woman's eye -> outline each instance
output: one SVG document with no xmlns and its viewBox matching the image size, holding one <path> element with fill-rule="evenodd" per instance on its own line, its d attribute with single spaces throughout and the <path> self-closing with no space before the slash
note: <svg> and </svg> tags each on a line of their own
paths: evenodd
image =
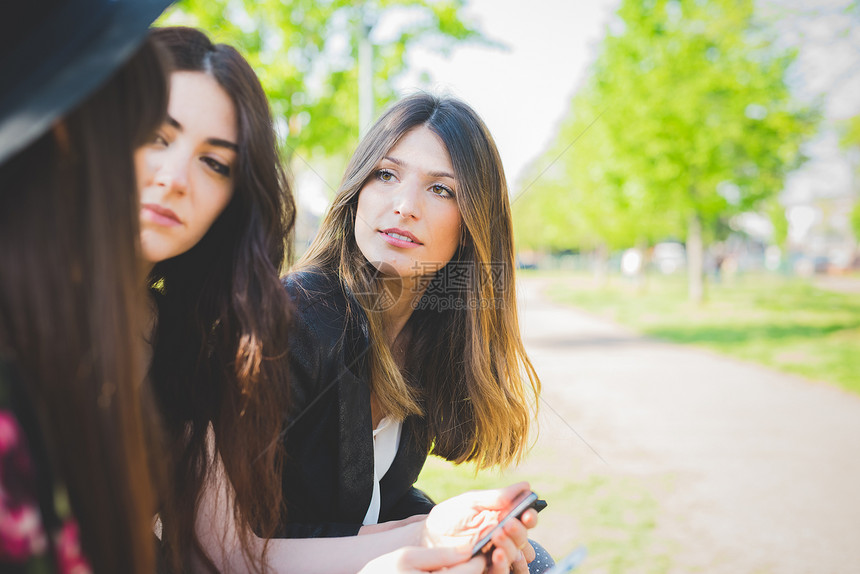
<svg viewBox="0 0 860 574">
<path fill-rule="evenodd" d="M 214 171 L 219 174 L 226 177 L 230 175 L 230 167 L 223 163 L 210 157 L 205 157 L 201 160 Z"/>
<path fill-rule="evenodd" d="M 391 171 L 383 169 L 382 170 L 378 170 L 376 175 L 378 179 L 384 182 L 388 182 L 393 181 L 394 175 Z"/>
<path fill-rule="evenodd" d="M 431 192 L 442 197 L 453 198 L 454 196 L 453 190 L 444 185 L 440 184 L 434 184 L 431 188 Z"/>
<path fill-rule="evenodd" d="M 164 135 L 160 133 L 156 133 L 150 140 L 152 145 L 163 147 L 167 147 L 167 141 Z"/>
</svg>

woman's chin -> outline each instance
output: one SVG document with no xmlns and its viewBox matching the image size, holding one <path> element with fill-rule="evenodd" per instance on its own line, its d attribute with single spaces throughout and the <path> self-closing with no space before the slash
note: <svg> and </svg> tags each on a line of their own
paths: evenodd
<svg viewBox="0 0 860 574">
<path fill-rule="evenodd" d="M 158 263 L 174 257 L 179 254 L 174 249 L 170 249 L 166 246 L 144 242 L 142 242 L 141 249 L 141 259 L 142 263 L 150 268 Z"/>
</svg>

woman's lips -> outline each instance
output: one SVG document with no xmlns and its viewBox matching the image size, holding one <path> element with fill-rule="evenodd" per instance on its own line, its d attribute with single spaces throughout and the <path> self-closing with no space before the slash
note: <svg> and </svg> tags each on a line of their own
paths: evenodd
<svg viewBox="0 0 860 574">
<path fill-rule="evenodd" d="M 156 224 L 164 226 L 174 226 L 181 225 L 182 223 L 178 216 L 171 210 L 155 204 L 142 204 L 142 215 L 149 221 Z"/>
<path fill-rule="evenodd" d="M 384 240 L 395 247 L 406 248 L 414 248 L 423 245 L 413 234 L 408 231 L 395 228 L 391 228 L 378 231 Z"/>
</svg>

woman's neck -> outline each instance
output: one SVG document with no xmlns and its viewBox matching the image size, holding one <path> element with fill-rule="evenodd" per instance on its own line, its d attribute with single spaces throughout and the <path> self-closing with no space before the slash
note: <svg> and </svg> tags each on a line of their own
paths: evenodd
<svg viewBox="0 0 860 574">
<path fill-rule="evenodd" d="M 401 278 L 383 279 L 383 299 L 384 308 L 383 312 L 386 338 L 389 347 L 393 348 L 395 342 L 400 335 L 412 314 L 415 307 L 422 296 L 429 282 L 429 279 L 408 277 L 410 278 Z"/>
<path fill-rule="evenodd" d="M 148 278 L 153 269 L 154 269 L 155 263 L 150 261 L 138 258 L 138 262 L 139 268 L 141 275 L 144 279 Z"/>
</svg>

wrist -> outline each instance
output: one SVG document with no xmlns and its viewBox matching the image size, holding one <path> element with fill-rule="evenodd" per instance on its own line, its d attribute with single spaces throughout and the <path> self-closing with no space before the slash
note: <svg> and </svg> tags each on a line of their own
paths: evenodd
<svg viewBox="0 0 860 574">
<path fill-rule="evenodd" d="M 426 526 L 426 518 L 413 522 L 404 527 L 405 528 L 410 530 L 410 536 L 412 541 L 412 545 L 428 548 L 433 547 L 432 541 Z"/>
</svg>

